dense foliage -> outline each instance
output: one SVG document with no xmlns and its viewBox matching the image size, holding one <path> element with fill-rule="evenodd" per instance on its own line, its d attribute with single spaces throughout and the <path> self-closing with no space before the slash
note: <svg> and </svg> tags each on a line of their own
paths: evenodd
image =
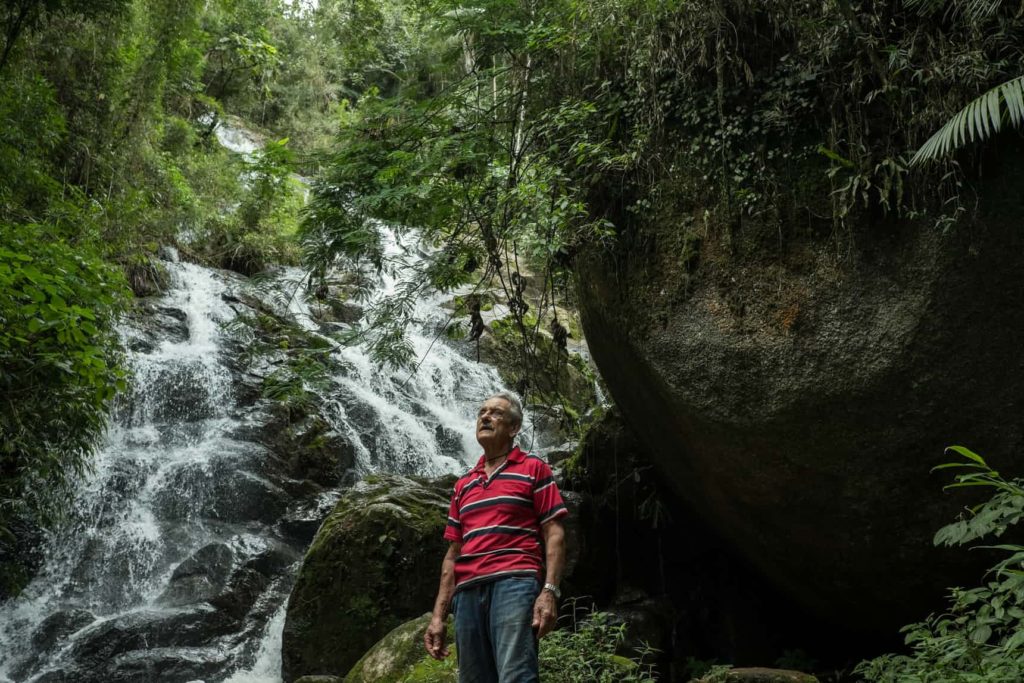
<svg viewBox="0 0 1024 683">
<path fill-rule="evenodd" d="M 653 667 L 643 659 L 648 655 L 652 655 L 653 651 L 644 652 L 632 659 L 616 653 L 625 639 L 625 624 L 616 623 L 612 615 L 601 612 L 593 612 L 580 619 L 573 616 L 573 622 L 551 633 L 541 641 L 539 654 L 541 679 L 550 683 L 651 683 L 655 680 Z"/>
<path fill-rule="evenodd" d="M 52 522 L 65 507 L 77 477 L 89 467 L 89 455 L 105 429 L 107 407 L 122 381 L 114 322 L 127 297 L 124 275 L 137 276 L 146 242 L 167 232 L 181 206 L 174 202 L 175 178 L 156 146 L 163 123 L 157 114 L 194 59 L 194 51 L 181 42 L 197 3 L 134 3 L 127 0 L 91 3 L 21 2 L 5 4 L 6 42 L 0 81 L 0 271 L 0 324 L 0 379 L 4 395 L 0 421 L 0 591 L 15 590 L 23 577 L 15 551 L 34 527 Z"/>
<path fill-rule="evenodd" d="M 0 352 L 0 435 L 0 544 L 16 543 L 14 522 L 28 518 L 48 524 L 70 496 L 74 480 L 88 467 L 88 456 L 105 426 L 105 409 L 117 388 L 123 387 L 111 327 L 122 294 L 123 278 L 87 248 L 51 239 L 40 226 L 0 224 L 5 236 L 0 249 Z M 21 577 L 0 572 L 0 590 L 9 590 Z"/>
<path fill-rule="evenodd" d="M 990 569 L 981 585 L 973 588 L 954 588 L 946 610 L 903 628 L 910 653 L 885 655 L 861 664 L 856 671 L 866 680 L 881 683 L 998 683 L 1024 680 L 1024 546 L 1006 542 L 987 547 L 1003 552 L 1003 559 Z M 965 517 L 939 530 L 934 538 L 937 545 L 961 546 L 1009 535 L 1024 517 L 1024 479 L 1007 480 L 990 466 L 982 457 L 965 448 L 957 446 L 951 449 L 963 457 L 962 461 L 942 465 L 938 469 L 956 468 L 964 471 L 949 488 L 980 487 L 994 491 L 991 498 L 971 508 Z"/>
<path fill-rule="evenodd" d="M 573 258 L 580 250 L 631 239 L 639 225 L 664 225 L 686 239 L 718 241 L 727 254 L 767 247 L 752 235 L 770 234 L 780 242 L 807 237 L 834 241 L 839 260 L 862 224 L 896 218 L 943 226 L 963 218 L 973 204 L 967 180 L 978 176 L 982 156 L 976 147 L 953 159 L 910 168 L 913 152 L 972 99 L 1024 71 L 1024 18 L 1010 2 L 911 1 L 753 2 L 746 0 L 543 2 L 484 0 L 470 4 L 438 0 L 428 3 L 414 50 L 429 50 L 434 60 L 411 58 L 396 90 L 364 89 L 348 118 L 303 230 L 313 271 L 326 279 L 337 263 L 360 259 L 387 266 L 376 220 L 417 227 L 434 252 L 427 265 L 410 277 L 402 294 L 412 296 L 425 287 L 448 289 L 470 283 L 497 290 L 527 348 L 559 318 L 553 306 L 568 280 Z M 381 309 L 365 336 L 381 358 L 399 363 L 411 360 L 401 332 L 411 309 L 397 302 Z M 534 285 L 526 297 L 522 283 L 529 275 Z"/>
</svg>

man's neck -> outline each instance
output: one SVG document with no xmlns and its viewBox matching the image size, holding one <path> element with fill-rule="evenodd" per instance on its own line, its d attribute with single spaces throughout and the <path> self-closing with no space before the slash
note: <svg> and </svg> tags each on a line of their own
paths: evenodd
<svg viewBox="0 0 1024 683">
<path fill-rule="evenodd" d="M 515 446 L 512 444 L 503 444 L 502 446 L 489 448 L 485 447 L 484 452 L 485 468 L 488 472 L 501 465 Z"/>
</svg>

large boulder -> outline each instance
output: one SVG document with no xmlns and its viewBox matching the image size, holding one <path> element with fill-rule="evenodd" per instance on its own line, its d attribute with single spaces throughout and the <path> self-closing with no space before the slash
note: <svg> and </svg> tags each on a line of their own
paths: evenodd
<svg viewBox="0 0 1024 683">
<path fill-rule="evenodd" d="M 159 599 L 160 604 L 176 607 L 204 601 L 217 595 L 226 583 L 234 564 L 234 553 L 229 546 L 223 543 L 213 543 L 203 547 L 179 565 L 174 571 L 167 587 Z"/>
<path fill-rule="evenodd" d="M 567 564 L 563 587 L 569 595 L 579 597 L 581 607 L 593 602 L 610 615 L 611 623 L 626 625 L 620 654 L 637 657 L 650 645 L 658 651 L 644 658 L 667 680 L 690 668 L 694 660 L 728 662 L 741 667 L 773 662 L 794 649 L 812 654 L 815 661 L 841 669 L 852 660 L 878 652 L 885 646 L 842 624 L 825 623 L 774 585 L 724 542 L 720 535 L 667 488 L 665 479 L 650 463 L 650 453 L 616 410 L 607 411 L 590 425 L 577 454 L 565 465 L 567 487 L 586 492 L 578 513 L 572 506 L 567 526 L 567 546 L 578 548 L 579 561 Z M 579 494 L 564 490 L 567 500 Z"/>
<path fill-rule="evenodd" d="M 777 232 L 746 225 L 729 241 L 701 235 L 688 215 L 625 228 L 616 249 L 581 254 L 577 261 L 581 313 L 593 356 L 617 405 L 643 440 L 666 483 L 771 580 L 820 613 L 877 631 L 924 616 L 945 585 L 954 585 L 964 568 L 954 566 L 968 553 L 932 548 L 933 532 L 953 518 L 964 499 L 940 492 L 948 477 L 928 475 L 951 443 L 966 443 L 1009 472 L 1024 472 L 1024 353 L 1024 232 L 1020 175 L 990 170 L 995 181 L 980 204 L 990 209 L 974 222 L 940 229 L 930 223 L 879 223 L 844 241 L 841 259 L 831 238 L 800 237 L 794 228 L 783 245 Z"/>
<path fill-rule="evenodd" d="M 453 479 L 449 478 L 433 482 L 393 476 L 372 477 L 356 485 L 340 501 L 319 530 L 305 558 L 288 603 L 283 640 L 283 679 L 288 683 L 303 675 L 344 675 L 366 651 L 393 628 L 432 607 L 436 594 L 441 563 L 446 547 L 443 536 Z"/>
</svg>

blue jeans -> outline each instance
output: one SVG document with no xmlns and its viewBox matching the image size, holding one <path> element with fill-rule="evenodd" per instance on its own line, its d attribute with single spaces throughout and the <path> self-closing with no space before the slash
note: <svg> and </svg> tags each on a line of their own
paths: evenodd
<svg viewBox="0 0 1024 683">
<path fill-rule="evenodd" d="M 455 636 L 459 670 L 459 683 L 537 683 L 539 679 L 538 667 L 537 640 L 532 626 L 533 606 L 541 588 L 535 577 L 521 576 L 500 579 L 460 591 L 454 596 L 453 609 L 455 616 Z"/>
</svg>

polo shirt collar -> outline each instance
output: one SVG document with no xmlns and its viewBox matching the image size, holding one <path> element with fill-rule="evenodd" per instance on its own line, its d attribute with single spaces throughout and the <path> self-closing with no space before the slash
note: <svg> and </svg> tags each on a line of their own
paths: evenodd
<svg viewBox="0 0 1024 683">
<path fill-rule="evenodd" d="M 527 455 L 517 446 L 514 446 L 507 456 L 506 463 L 520 463 L 524 461 Z M 470 471 L 473 473 L 481 473 L 485 471 L 485 455 L 481 455 L 475 467 Z"/>
</svg>

